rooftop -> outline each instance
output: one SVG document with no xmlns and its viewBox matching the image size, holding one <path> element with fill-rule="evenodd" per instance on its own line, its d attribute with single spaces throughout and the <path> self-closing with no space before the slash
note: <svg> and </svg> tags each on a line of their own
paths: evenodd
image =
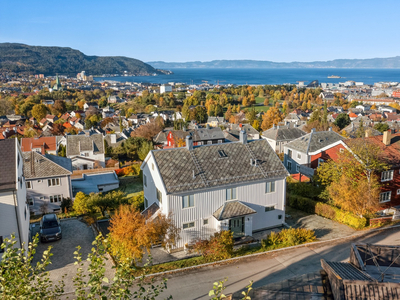
<svg viewBox="0 0 400 300">
<path fill-rule="evenodd" d="M 294 149 L 306 154 L 315 152 L 334 143 L 346 139 L 335 132 L 331 131 L 320 131 L 318 132 L 312 132 L 297 139 L 284 146 L 293 149 Z"/>
<path fill-rule="evenodd" d="M 0 191 L 7 190 L 16 189 L 16 150 L 17 152 L 16 145 L 16 139 L 8 139 L 4 140 L 0 140 L 0 148 L 1 166 L 2 170 L 7 170 L 0 172 Z"/>
</svg>

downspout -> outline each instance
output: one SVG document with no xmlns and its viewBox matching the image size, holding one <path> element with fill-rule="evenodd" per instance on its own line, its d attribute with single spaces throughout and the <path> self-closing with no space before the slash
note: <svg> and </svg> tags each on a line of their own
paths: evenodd
<svg viewBox="0 0 400 300">
<path fill-rule="evenodd" d="M 22 239 L 20 232 L 20 225 L 18 216 L 17 205 L 15 191 L 13 191 L 13 195 L 15 210 L 17 222 L 18 234 L 19 238 L 20 248 L 22 248 L 22 242 L 21 237 Z"/>
</svg>

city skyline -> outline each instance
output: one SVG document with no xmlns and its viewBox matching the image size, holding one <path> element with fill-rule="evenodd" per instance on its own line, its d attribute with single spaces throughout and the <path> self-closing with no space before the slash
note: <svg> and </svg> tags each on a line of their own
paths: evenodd
<svg viewBox="0 0 400 300">
<path fill-rule="evenodd" d="M 396 13 L 400 3 L 393 1 L 382 1 L 378 3 L 370 1 L 361 1 L 325 3 L 287 1 L 275 2 L 255 1 L 246 4 L 239 1 L 224 1 L 218 2 L 204 1 L 200 3 L 149 1 L 145 3 L 133 3 L 129 1 L 119 1 L 113 4 L 103 1 L 87 1 L 83 3 L 74 0 L 67 3 L 44 1 L 39 4 L 29 1 L 24 1 L 4 3 L 0 15 L 0 42 L 16 42 L 30 45 L 70 47 L 79 50 L 88 55 L 111 56 L 126 56 L 145 61 L 158 61 L 175 62 L 244 59 L 284 62 L 300 61 L 304 62 L 340 59 L 387 57 L 397 56 L 396 48 L 400 47 L 400 43 L 393 35 L 393 28 L 396 28 Z"/>
</svg>

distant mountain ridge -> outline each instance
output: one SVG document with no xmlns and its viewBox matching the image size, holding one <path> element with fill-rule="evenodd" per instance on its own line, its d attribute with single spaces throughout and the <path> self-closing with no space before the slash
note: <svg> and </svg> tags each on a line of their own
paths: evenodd
<svg viewBox="0 0 400 300">
<path fill-rule="evenodd" d="M 287 62 L 289 63 L 281 62 L 264 61 L 254 60 L 216 60 L 205 62 L 198 61 L 178 63 L 180 62 L 168 62 L 158 61 L 146 62 L 155 68 L 161 68 L 165 69 L 176 68 L 396 68 L 400 68 L 400 56 L 395 57 L 385 58 L 357 59 L 339 59 L 328 61 L 302 62 Z"/>
<path fill-rule="evenodd" d="M 57 47 L 31 46 L 23 44 L 11 43 L 0 43 L 0 72 L 8 72 L 34 74 L 38 74 L 53 75 L 57 73 L 65 75 L 76 75 L 78 72 L 85 71 L 87 75 L 121 74 L 125 71 L 134 75 L 143 75 L 162 74 L 163 72 L 139 60 L 131 58 L 119 56 L 110 57 L 104 56 L 88 56 L 77 50 L 66 47 Z"/>
</svg>

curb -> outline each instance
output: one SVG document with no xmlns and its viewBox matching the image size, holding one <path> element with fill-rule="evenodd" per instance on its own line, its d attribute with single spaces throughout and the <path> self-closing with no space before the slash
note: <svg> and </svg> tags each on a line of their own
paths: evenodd
<svg viewBox="0 0 400 300">
<path fill-rule="evenodd" d="M 161 272 L 145 275 L 145 277 L 154 277 L 162 275 L 166 275 L 185 271 L 197 269 L 213 265 L 220 265 L 225 263 L 258 256 L 295 249 L 299 248 L 328 243 L 340 240 L 345 240 L 352 239 L 375 232 L 380 231 L 391 229 L 400 228 L 400 225 L 396 225 L 388 227 L 372 229 L 366 232 L 355 233 L 355 234 L 345 237 L 336 238 L 328 240 L 323 241 L 319 241 L 293 246 L 272 250 L 259 253 L 256 253 L 227 259 L 198 265 L 183 268 Z M 135 278 L 140 278 L 139 276 Z"/>
</svg>

